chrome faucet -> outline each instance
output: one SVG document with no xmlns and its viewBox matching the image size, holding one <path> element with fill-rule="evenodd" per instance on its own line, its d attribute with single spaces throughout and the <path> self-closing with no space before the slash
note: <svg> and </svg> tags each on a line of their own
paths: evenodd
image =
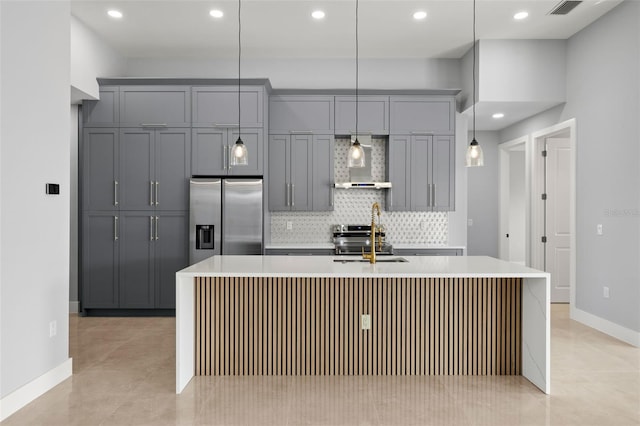
<svg viewBox="0 0 640 426">
<path fill-rule="evenodd" d="M 371 215 L 371 234 L 370 239 L 371 252 L 368 254 L 364 252 L 364 246 L 362 249 L 362 255 L 364 259 L 368 259 L 371 265 L 376 263 L 376 249 L 375 236 L 378 231 L 378 250 L 382 250 L 382 239 L 380 221 L 380 217 L 381 213 L 379 204 L 375 201 L 372 206 Z M 376 212 L 378 217 L 378 225 L 376 225 L 375 216 Z"/>
</svg>

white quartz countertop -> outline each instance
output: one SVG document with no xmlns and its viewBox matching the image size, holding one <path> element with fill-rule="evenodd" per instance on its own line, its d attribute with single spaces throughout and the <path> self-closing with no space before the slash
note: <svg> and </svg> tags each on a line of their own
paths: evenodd
<svg viewBox="0 0 640 426">
<path fill-rule="evenodd" d="M 547 277 L 548 273 L 486 256 L 407 256 L 407 263 L 380 263 L 372 264 L 361 262 L 346 263 L 334 262 L 334 259 L 345 258 L 340 256 L 235 256 L 217 255 L 204 260 L 178 272 L 177 277 L 202 276 L 241 277 L 404 277 L 536 277 Z M 384 256 L 389 258 L 398 256 Z"/>
</svg>

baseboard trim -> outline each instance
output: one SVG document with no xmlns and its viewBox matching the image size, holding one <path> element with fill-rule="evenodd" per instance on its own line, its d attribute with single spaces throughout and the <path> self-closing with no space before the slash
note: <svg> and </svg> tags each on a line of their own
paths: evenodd
<svg viewBox="0 0 640 426">
<path fill-rule="evenodd" d="M 79 301 L 70 301 L 69 304 L 69 313 L 78 313 L 79 311 Z"/>
<path fill-rule="evenodd" d="M 636 347 L 640 347 L 640 333 L 592 314 L 571 306 L 570 313 L 570 318 L 595 329 L 608 335 Z"/>
<path fill-rule="evenodd" d="M 58 366 L 52 369 L 1 399 L 0 400 L 0 421 L 3 421 L 16 412 L 72 375 L 72 358 L 69 358 Z"/>
</svg>

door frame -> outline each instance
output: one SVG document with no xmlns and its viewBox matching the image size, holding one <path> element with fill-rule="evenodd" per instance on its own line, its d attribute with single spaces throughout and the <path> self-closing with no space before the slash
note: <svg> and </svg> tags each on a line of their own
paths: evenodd
<svg viewBox="0 0 640 426">
<path fill-rule="evenodd" d="M 509 156 L 510 152 L 520 148 L 524 145 L 525 159 L 525 262 L 528 267 L 530 264 L 530 216 L 531 205 L 530 184 L 531 180 L 530 163 L 530 140 L 529 136 L 523 136 L 518 138 L 499 144 L 499 215 L 499 258 L 504 260 L 509 258 L 508 249 L 504 236 L 508 230 L 509 206 L 509 175 L 510 167 Z"/>
<path fill-rule="evenodd" d="M 530 267 L 543 270 L 544 266 L 544 244 L 540 241 L 544 233 L 544 204 L 538 194 L 542 194 L 544 182 L 544 166 L 543 157 L 539 154 L 543 149 L 546 138 L 559 136 L 568 137 L 571 151 L 570 158 L 569 182 L 570 190 L 570 206 L 569 217 L 571 234 L 570 239 L 570 278 L 569 282 L 570 288 L 570 315 L 573 315 L 575 304 L 576 267 L 576 142 L 577 138 L 576 131 L 576 122 L 574 118 L 535 132 L 531 133 L 531 141 L 529 145 L 532 176 L 530 197 L 531 212 L 530 245 L 529 250 L 531 257 Z"/>
</svg>

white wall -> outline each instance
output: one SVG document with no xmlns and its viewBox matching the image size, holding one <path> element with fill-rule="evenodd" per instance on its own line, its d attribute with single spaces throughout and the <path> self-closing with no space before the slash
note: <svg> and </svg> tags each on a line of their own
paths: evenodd
<svg viewBox="0 0 640 426">
<path fill-rule="evenodd" d="M 126 61 L 92 31 L 76 18 L 72 16 L 70 30 L 71 66 L 71 82 L 73 103 L 83 99 L 99 99 L 99 90 L 96 78 L 120 76 L 125 72 Z"/>
<path fill-rule="evenodd" d="M 242 64 L 242 78 L 269 78 L 274 89 L 351 89 L 355 87 L 355 63 L 353 59 L 243 59 Z M 359 88 L 366 89 L 456 89 L 461 88 L 459 59 L 361 59 L 359 67 Z M 227 59 L 194 60 L 180 59 L 173 60 L 143 59 L 129 59 L 127 73 L 127 77 L 158 77 L 237 78 L 237 60 Z"/>
<path fill-rule="evenodd" d="M 576 233 L 577 245 L 576 308 L 606 322 L 636 333 L 635 341 L 640 342 L 640 271 L 637 261 L 640 255 L 640 195 L 638 191 L 640 147 L 640 24 L 640 2 L 627 0 L 591 25 L 569 39 L 567 45 L 567 104 L 552 109 L 502 131 L 500 140 L 507 141 L 572 118 L 576 119 L 577 216 Z M 604 236 L 596 236 L 597 223 L 602 223 L 605 231 Z M 603 299 L 603 286 L 610 287 L 610 299 Z"/>
<path fill-rule="evenodd" d="M 1 65 L 0 134 L 0 266 L 0 334 L 2 338 L 0 350 L 0 409 L 5 410 L 5 402 L 14 394 L 34 380 L 69 362 L 68 355 L 69 201 L 69 156 L 70 52 L 69 43 L 70 7 L 68 1 L 5 1 L 0 2 Z M 60 184 L 60 196 L 45 195 L 45 185 L 49 182 Z M 57 321 L 57 336 L 49 338 L 49 321 Z"/>
<path fill-rule="evenodd" d="M 468 125 L 466 116 L 456 113 L 456 134 L 455 165 L 456 169 L 455 178 L 455 211 L 448 212 L 448 244 L 451 246 L 460 246 L 468 248 L 467 242 L 467 230 L 468 200 L 467 192 L 468 170 L 465 166 L 466 154 L 466 148 L 470 142 L 467 136 Z"/>
<path fill-rule="evenodd" d="M 499 193 L 499 165 L 498 146 L 499 140 L 497 132 L 476 132 L 476 137 L 483 150 L 485 167 L 467 168 L 468 180 L 468 218 L 472 220 L 472 225 L 468 227 L 468 254 L 498 257 Z"/>
</svg>

